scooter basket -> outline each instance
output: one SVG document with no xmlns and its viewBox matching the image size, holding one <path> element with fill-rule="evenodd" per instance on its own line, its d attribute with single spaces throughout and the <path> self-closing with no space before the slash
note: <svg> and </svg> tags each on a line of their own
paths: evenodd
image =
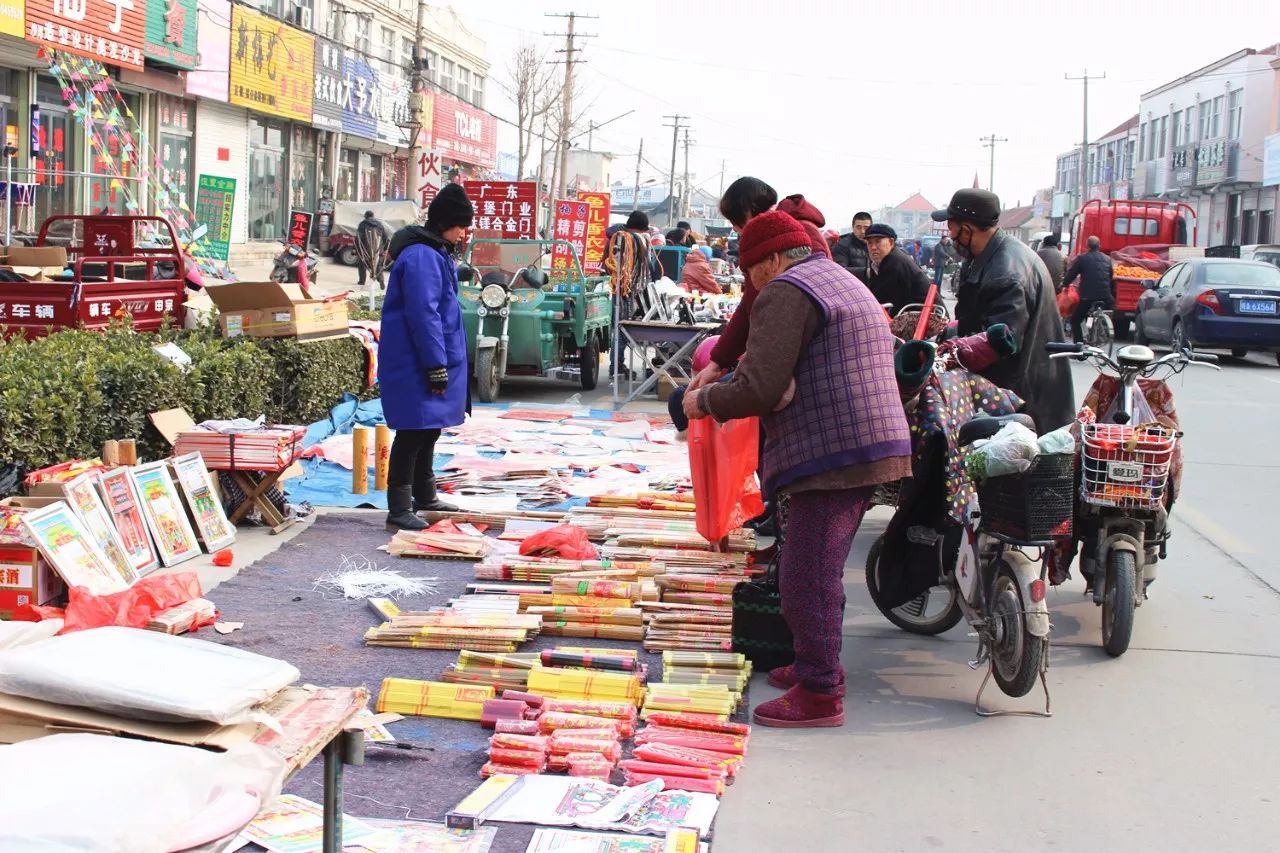
<svg viewBox="0 0 1280 853">
<path fill-rule="evenodd" d="M 1145 509 L 1156 508 L 1164 497 L 1178 433 L 1164 426 L 1153 424 L 1137 426 L 1110 424 L 1085 424 L 1081 431 L 1081 451 L 1082 463 L 1081 496 L 1086 503 L 1104 506 Z"/>
<path fill-rule="evenodd" d="M 1070 536 L 1072 531 L 1074 479 L 1074 454 L 1041 454 L 1025 473 L 988 478 L 977 486 L 982 529 L 1018 540 L 1031 542 Z"/>
</svg>

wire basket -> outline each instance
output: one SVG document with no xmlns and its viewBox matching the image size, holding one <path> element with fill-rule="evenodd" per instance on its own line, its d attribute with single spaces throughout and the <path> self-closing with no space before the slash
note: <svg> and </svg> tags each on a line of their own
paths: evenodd
<svg viewBox="0 0 1280 853">
<path fill-rule="evenodd" d="M 1031 542 L 1070 536 L 1072 531 L 1074 478 L 1074 454 L 1041 454 L 1025 473 L 988 478 L 977 485 L 982 529 L 1022 541 Z"/>
<path fill-rule="evenodd" d="M 1082 426 L 1081 437 L 1082 474 L 1081 495 L 1083 501 L 1094 505 L 1125 508 L 1154 509 L 1161 503 L 1167 484 L 1173 455 L 1177 442 L 1177 433 L 1172 429 L 1156 424 L 1137 426 L 1110 424 L 1087 424 Z"/>
</svg>

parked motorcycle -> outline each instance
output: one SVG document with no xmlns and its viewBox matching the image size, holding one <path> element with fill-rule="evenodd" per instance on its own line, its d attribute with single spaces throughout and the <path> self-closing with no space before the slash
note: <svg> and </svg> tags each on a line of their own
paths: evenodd
<svg viewBox="0 0 1280 853">
<path fill-rule="evenodd" d="M 1066 358 L 1090 364 L 1100 373 L 1091 390 L 1108 393 L 1114 402 L 1092 422 L 1080 422 L 1079 461 L 1080 481 L 1076 515 L 1076 532 L 1081 541 L 1081 571 L 1092 580 L 1093 602 L 1102 608 L 1103 647 L 1113 658 L 1121 655 L 1129 648 L 1136 608 L 1147 598 L 1147 588 L 1156 576 L 1156 562 L 1167 557 L 1168 518 L 1177 486 L 1171 475 L 1181 434 L 1167 418 L 1159 420 L 1146 400 L 1153 393 L 1172 401 L 1165 380 L 1192 365 L 1216 368 L 1217 357 L 1182 349 L 1158 359 L 1146 345 L 1123 346 L 1113 358 L 1103 349 L 1072 343 L 1052 343 L 1045 345 L 1052 358 Z"/>
<path fill-rule="evenodd" d="M 318 280 L 318 257 L 292 244 L 286 244 L 282 250 L 274 259 L 270 279 L 275 282 L 298 283 L 307 297 L 311 297 L 310 286 Z"/>
<path fill-rule="evenodd" d="M 492 402 L 497 398 L 498 386 L 506 375 L 510 344 L 510 304 L 513 290 L 519 287 L 540 289 L 548 283 L 549 277 L 540 267 L 541 255 L 534 262 L 517 270 L 504 285 L 501 281 L 501 273 L 492 272 L 484 277 L 476 311 L 478 325 L 475 352 L 478 397 L 484 402 Z M 476 271 L 467 264 L 459 267 L 460 282 L 474 281 Z M 489 317 L 499 320 L 496 336 L 491 333 L 494 329 Z"/>
</svg>

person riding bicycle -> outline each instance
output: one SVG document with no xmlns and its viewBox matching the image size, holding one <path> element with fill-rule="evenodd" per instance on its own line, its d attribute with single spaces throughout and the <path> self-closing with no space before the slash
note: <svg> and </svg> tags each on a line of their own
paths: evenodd
<svg viewBox="0 0 1280 853">
<path fill-rule="evenodd" d="M 1088 251 L 1073 260 L 1064 277 L 1064 286 L 1070 286 L 1078 279 L 1079 302 L 1070 320 L 1073 340 L 1082 343 L 1084 339 L 1082 323 L 1096 305 L 1100 304 L 1105 310 L 1114 308 L 1114 273 L 1111 259 L 1100 250 L 1100 239 L 1096 236 L 1090 236 L 1087 241 Z"/>
</svg>

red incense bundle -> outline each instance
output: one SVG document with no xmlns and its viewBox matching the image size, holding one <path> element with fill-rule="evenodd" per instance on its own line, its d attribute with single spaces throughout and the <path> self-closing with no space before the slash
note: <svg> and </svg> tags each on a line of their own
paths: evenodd
<svg viewBox="0 0 1280 853">
<path fill-rule="evenodd" d="M 567 768 L 570 776 L 592 778 L 607 782 L 611 774 L 614 765 L 601 755 L 594 753 L 572 753 L 567 758 Z"/>
<path fill-rule="evenodd" d="M 621 756 L 621 746 L 616 742 L 610 742 L 598 740 L 578 738 L 567 738 L 553 741 L 550 746 L 551 756 L 566 756 L 573 753 L 592 753 L 600 755 L 607 759 L 612 763 L 616 763 Z"/>
<path fill-rule="evenodd" d="M 480 773 L 481 777 L 486 778 L 493 775 L 534 775 L 540 773 L 540 769 L 526 766 L 501 764 L 491 761 L 482 766 Z"/>
<path fill-rule="evenodd" d="M 514 749 L 527 751 L 535 753 L 545 753 L 549 747 L 549 738 L 542 736 L 529 736 L 514 734 L 495 734 L 490 739 L 490 746 L 505 749 Z"/>
<path fill-rule="evenodd" d="M 702 780 L 683 777 L 655 775 L 628 771 L 625 777 L 627 786 L 635 786 L 644 784 L 650 781 L 657 780 L 662 782 L 664 790 L 678 790 L 693 793 L 707 793 L 719 797 L 724 794 L 724 782 L 712 780 Z"/>
<path fill-rule="evenodd" d="M 674 712 L 658 712 L 650 715 L 648 721 L 651 725 L 731 734 L 746 737 L 751 733 L 750 724 L 719 721 L 714 715 Z"/>
<path fill-rule="evenodd" d="M 660 728 L 648 727 L 636 735 L 635 744 L 640 745 L 659 743 L 678 747 L 698 749 L 735 755 L 745 755 L 745 740 L 734 736 L 722 735 L 718 737 L 708 734 L 699 734 L 678 730 L 665 730 Z"/>
<path fill-rule="evenodd" d="M 559 729 L 595 729 L 600 728 L 613 730 L 616 736 L 620 728 L 619 721 L 584 715 L 562 712 L 547 711 L 541 714 L 538 720 L 541 733 L 548 734 Z"/>
<path fill-rule="evenodd" d="M 544 702 L 544 697 L 535 694 L 508 689 L 503 691 L 502 695 L 502 699 L 522 702 L 530 707 L 541 708 Z"/>
<path fill-rule="evenodd" d="M 676 777 L 715 781 L 723 781 L 726 775 L 724 771 L 678 765 L 671 765 L 635 759 L 629 759 L 621 762 L 620 766 L 627 771 L 667 777 Z"/>
<path fill-rule="evenodd" d="M 483 702 L 481 712 L 481 726 L 488 729 L 494 729 L 498 720 L 522 720 L 526 706 L 523 702 L 500 699 L 491 699 Z"/>
<path fill-rule="evenodd" d="M 612 702 L 600 700 L 547 699 L 543 707 L 544 712 L 562 712 L 603 718 L 617 721 L 619 730 L 623 737 L 630 737 L 634 733 L 637 717 L 637 712 L 633 704 L 622 702 Z"/>
<path fill-rule="evenodd" d="M 635 748 L 634 755 L 638 759 L 665 764 L 723 770 L 731 778 L 735 775 L 742 762 L 742 757 L 700 750 L 677 747 L 665 744 L 645 744 Z"/>
<path fill-rule="evenodd" d="M 506 749 L 493 746 L 490 750 L 490 762 L 506 765 L 534 768 L 536 772 L 546 767 L 546 755 L 542 752 L 537 752 L 521 749 Z"/>
<path fill-rule="evenodd" d="M 537 735 L 539 728 L 536 720 L 510 720 L 498 719 L 495 725 L 495 732 L 503 734 L 528 735 Z"/>
</svg>

